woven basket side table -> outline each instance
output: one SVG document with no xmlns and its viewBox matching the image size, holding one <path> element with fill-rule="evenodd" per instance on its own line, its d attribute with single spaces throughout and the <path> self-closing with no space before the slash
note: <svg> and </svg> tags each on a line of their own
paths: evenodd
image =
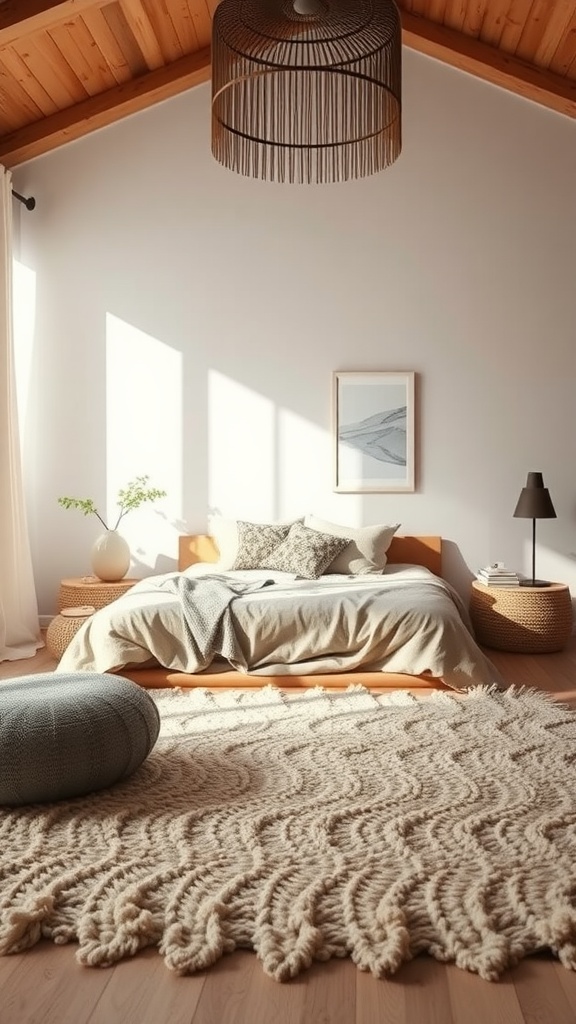
<svg viewBox="0 0 576 1024">
<path fill-rule="evenodd" d="M 487 647 L 515 653 L 550 653 L 562 650 L 571 636 L 573 616 L 569 586 L 553 582 L 547 587 L 491 587 L 473 580 L 470 603 L 470 615 L 478 643 Z"/>
<path fill-rule="evenodd" d="M 58 599 L 58 611 L 61 612 L 65 608 L 72 606 L 90 605 L 97 609 L 103 608 L 128 591 L 138 580 L 134 578 L 125 578 L 116 582 L 105 582 L 96 577 L 81 577 L 61 580 Z"/>
<path fill-rule="evenodd" d="M 53 618 L 47 627 L 46 636 L 46 645 L 49 652 L 56 658 L 61 658 L 69 644 L 80 628 L 96 610 L 92 605 L 83 607 L 67 608 Z"/>
</svg>

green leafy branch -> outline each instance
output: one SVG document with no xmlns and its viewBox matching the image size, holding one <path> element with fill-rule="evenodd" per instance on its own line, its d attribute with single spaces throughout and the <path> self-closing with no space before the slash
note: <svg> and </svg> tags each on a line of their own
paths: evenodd
<svg viewBox="0 0 576 1024">
<path fill-rule="evenodd" d="M 147 502 L 155 501 L 166 496 L 167 491 L 147 486 L 149 478 L 148 474 L 137 477 L 128 483 L 125 489 L 121 489 L 118 494 L 117 505 L 121 509 L 113 529 L 116 529 L 124 516 Z M 109 528 L 99 512 L 92 498 L 84 499 L 64 496 L 57 499 L 59 504 L 66 509 L 75 509 L 81 511 L 85 516 L 94 515 L 99 519 L 105 530 Z"/>
</svg>

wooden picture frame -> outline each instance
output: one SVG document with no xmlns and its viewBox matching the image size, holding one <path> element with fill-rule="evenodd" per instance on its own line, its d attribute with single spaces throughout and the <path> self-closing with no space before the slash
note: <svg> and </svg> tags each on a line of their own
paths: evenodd
<svg viewBox="0 0 576 1024">
<path fill-rule="evenodd" d="M 368 493 L 413 492 L 415 488 L 415 373 L 411 371 L 334 371 L 333 378 L 332 422 L 334 459 L 334 491 L 342 493 Z"/>
</svg>

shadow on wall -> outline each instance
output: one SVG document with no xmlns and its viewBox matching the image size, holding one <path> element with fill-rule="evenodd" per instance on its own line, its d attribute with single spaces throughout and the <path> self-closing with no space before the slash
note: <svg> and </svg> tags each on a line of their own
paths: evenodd
<svg viewBox="0 0 576 1024">
<path fill-rule="evenodd" d="M 163 551 L 158 551 L 155 557 L 151 559 L 149 551 L 137 544 L 130 544 L 131 556 L 131 566 L 128 575 L 140 578 L 178 571 L 178 539 L 181 534 L 190 532 L 186 522 L 179 518 L 171 518 L 158 510 L 154 510 L 157 517 L 164 521 L 169 530 L 168 536 L 163 538 L 163 543 L 174 550 L 174 555 L 168 554 Z"/>
<path fill-rule="evenodd" d="M 157 555 L 152 566 L 147 562 L 140 560 L 137 555 L 131 552 L 131 559 L 132 563 L 129 571 L 130 575 L 140 579 L 145 577 L 177 571 L 178 566 L 176 557 L 172 558 L 162 553 Z"/>
<path fill-rule="evenodd" d="M 466 563 L 456 543 L 449 540 L 443 539 L 442 544 L 442 566 L 443 578 L 450 580 L 451 583 L 467 603 L 466 595 L 470 593 L 471 584 L 475 576 Z"/>
</svg>

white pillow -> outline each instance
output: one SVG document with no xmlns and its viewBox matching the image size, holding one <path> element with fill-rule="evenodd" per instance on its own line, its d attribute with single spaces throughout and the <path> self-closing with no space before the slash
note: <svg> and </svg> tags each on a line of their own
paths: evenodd
<svg viewBox="0 0 576 1024">
<path fill-rule="evenodd" d="M 216 543 L 219 555 L 218 560 L 215 564 L 219 568 L 214 571 L 226 571 L 232 568 L 238 549 L 238 538 L 237 521 L 220 517 L 215 517 L 210 520 L 209 529 Z"/>
<path fill-rule="evenodd" d="M 350 538 L 348 546 L 338 555 L 325 571 L 327 573 L 337 573 L 357 575 L 372 574 L 381 574 L 387 562 L 387 552 L 393 537 L 401 524 L 382 524 L 356 528 L 325 521 L 313 515 L 307 515 L 304 520 L 304 525 L 312 529 L 335 536 Z"/>
<path fill-rule="evenodd" d="M 200 577 L 217 573 L 224 570 L 219 570 L 219 563 L 215 562 L 213 563 L 199 562 L 187 567 L 183 572 L 183 575 L 194 578 L 195 577 Z"/>
</svg>

